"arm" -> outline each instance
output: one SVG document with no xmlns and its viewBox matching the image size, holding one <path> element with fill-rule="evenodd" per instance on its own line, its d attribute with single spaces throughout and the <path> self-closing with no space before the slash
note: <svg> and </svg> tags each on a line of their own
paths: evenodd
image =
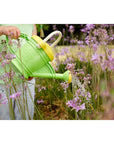
<svg viewBox="0 0 114 144">
<path fill-rule="evenodd" d="M 34 28 L 32 34 L 33 35 L 37 35 L 37 29 L 35 24 L 34 23 Z"/>
<path fill-rule="evenodd" d="M 20 31 L 17 27 L 13 26 L 0 26 L 0 37 L 2 35 L 6 35 L 11 37 L 13 40 L 13 38 L 16 39 L 20 36 Z"/>
</svg>

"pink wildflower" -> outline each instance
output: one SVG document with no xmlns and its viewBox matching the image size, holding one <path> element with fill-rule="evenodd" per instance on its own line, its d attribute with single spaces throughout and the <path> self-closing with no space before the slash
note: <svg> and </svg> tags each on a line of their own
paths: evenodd
<svg viewBox="0 0 114 144">
<path fill-rule="evenodd" d="M 4 59 L 1 63 L 2 68 L 3 67 L 7 65 L 5 64 L 9 64 L 10 61 L 8 59 Z"/>
<path fill-rule="evenodd" d="M 67 63 L 67 66 L 64 68 L 70 70 L 73 74 L 75 71 L 75 69 L 76 63 L 71 63 L 73 64 Z"/>
<path fill-rule="evenodd" d="M 9 60 L 15 59 L 16 57 L 16 55 L 9 53 L 5 55 L 5 58 Z"/>
<path fill-rule="evenodd" d="M 73 31 L 75 30 L 73 25 L 70 25 L 69 28 L 69 32 L 71 33 L 75 32 Z"/>
<path fill-rule="evenodd" d="M 72 111 L 73 110 L 75 109 L 77 113 L 79 110 L 85 110 L 86 108 L 85 107 L 85 103 L 81 104 L 81 99 L 80 101 L 79 97 L 74 98 L 76 99 L 70 100 L 65 104 L 69 106 L 67 107 L 72 107 Z"/>
<path fill-rule="evenodd" d="M 15 99 L 20 97 L 22 93 L 23 92 L 17 92 L 17 93 L 10 95 L 9 98 Z"/>
<path fill-rule="evenodd" d="M 65 82 L 64 83 L 60 83 L 60 84 L 64 90 L 64 93 L 66 93 L 66 89 L 68 88 L 69 84 L 70 83 Z"/>
<path fill-rule="evenodd" d="M 41 100 L 37 100 L 38 105 L 39 104 L 44 102 L 42 99 Z"/>
<path fill-rule="evenodd" d="M 39 84 L 39 87 L 38 92 L 39 92 L 46 89 L 46 87 L 42 86 L 41 88 Z"/>
<path fill-rule="evenodd" d="M 94 56 L 93 54 L 91 59 L 96 65 L 99 61 L 99 58 L 97 53 L 95 53 Z"/>
<path fill-rule="evenodd" d="M 4 97 L 4 95 L 0 93 L 0 106 L 2 104 L 6 104 L 8 100 L 6 99 L 8 98 Z"/>
</svg>

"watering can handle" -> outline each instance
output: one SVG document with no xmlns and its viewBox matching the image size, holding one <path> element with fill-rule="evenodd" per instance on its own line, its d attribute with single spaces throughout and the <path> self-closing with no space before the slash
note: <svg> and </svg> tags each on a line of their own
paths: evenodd
<svg viewBox="0 0 114 144">
<path fill-rule="evenodd" d="M 29 40 L 28 35 L 23 33 L 21 33 L 20 38 L 25 38 L 23 39 Z M 6 39 L 8 43 L 8 36 L 6 34 Z"/>
<path fill-rule="evenodd" d="M 29 39 L 28 35 L 23 33 L 22 32 L 19 38 L 22 38 L 28 41 Z M 8 45 L 9 40 L 7 34 L 6 37 L 6 42 Z"/>
<path fill-rule="evenodd" d="M 62 33 L 59 31 L 55 31 L 53 32 L 47 36 L 44 40 L 44 42 L 46 42 L 52 37 L 57 34 L 59 34 L 59 36 L 57 40 L 50 46 L 53 47 L 60 41 L 60 40 L 62 36 Z M 29 39 L 27 34 L 21 33 L 20 38 L 26 39 L 28 42 Z M 6 34 L 6 41 L 8 45 L 8 40 L 9 42 L 8 37 L 8 36 Z"/>
<path fill-rule="evenodd" d="M 60 40 L 62 36 L 62 33 L 59 31 L 55 31 L 53 32 L 47 36 L 44 40 L 44 42 L 46 42 L 52 37 L 57 34 L 59 34 L 58 38 L 57 39 L 54 43 L 52 43 L 51 47 L 54 47 L 56 44 L 57 46 L 57 44 Z"/>
<path fill-rule="evenodd" d="M 28 42 L 29 39 L 27 34 L 21 33 L 20 38 L 26 39 Z"/>
<path fill-rule="evenodd" d="M 57 39 L 51 46 L 52 47 L 54 47 L 56 44 L 57 46 L 57 44 L 60 40 L 62 36 L 62 33 L 59 31 L 55 31 L 53 32 L 47 36 L 44 40 L 44 42 L 46 42 L 52 37 L 57 34 L 59 34 L 58 38 Z M 26 39 L 28 42 L 29 39 L 27 34 L 21 33 L 20 38 Z M 9 41 L 7 34 L 6 36 L 6 42 L 8 49 L 9 47 L 11 51 L 12 50 L 9 45 L 8 43 Z M 13 50 L 12 52 L 14 53 Z"/>
<path fill-rule="evenodd" d="M 7 47 L 11 50 L 12 53 L 15 53 L 11 47 L 8 43 L 9 43 L 9 39 L 7 35 L 6 36 L 6 43 Z M 22 32 L 19 38 L 22 38 L 28 41 L 29 39 L 27 34 L 24 34 Z"/>
</svg>

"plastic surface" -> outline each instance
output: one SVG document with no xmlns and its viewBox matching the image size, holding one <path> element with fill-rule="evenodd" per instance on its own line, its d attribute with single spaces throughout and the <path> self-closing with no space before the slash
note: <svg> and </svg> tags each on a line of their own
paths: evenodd
<svg viewBox="0 0 114 144">
<path fill-rule="evenodd" d="M 51 61 L 55 58 L 54 57 L 51 47 L 49 46 L 50 45 L 45 42 L 39 37 L 35 35 L 32 36 L 32 37 L 40 46 L 45 52 L 47 54 Z"/>
<path fill-rule="evenodd" d="M 53 67 L 48 63 L 53 60 L 54 56 L 50 46 L 40 38 L 36 36 L 32 36 L 30 39 L 26 34 L 22 34 L 22 32 L 20 37 L 26 39 L 26 43 L 15 53 L 11 47 L 11 46 L 8 45 L 8 38 L 6 35 L 6 42 L 9 49 L 12 54 L 13 52 L 16 56 L 16 59 L 13 59 L 12 62 L 15 66 L 27 80 L 30 77 L 37 77 L 48 78 L 61 79 L 65 80 L 69 82 L 71 82 L 71 74 L 69 74 L 69 71 L 67 71 L 63 74 L 55 73 Z M 51 35 L 50 35 L 47 40 L 48 40 Z M 54 32 L 53 34 L 55 34 Z M 57 41 L 56 42 L 57 44 Z"/>
</svg>

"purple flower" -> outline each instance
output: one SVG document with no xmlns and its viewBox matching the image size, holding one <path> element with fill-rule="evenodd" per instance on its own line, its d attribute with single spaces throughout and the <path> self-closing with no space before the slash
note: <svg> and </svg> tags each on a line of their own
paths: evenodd
<svg viewBox="0 0 114 144">
<path fill-rule="evenodd" d="M 93 50 L 96 51 L 97 51 L 98 47 L 98 45 L 97 44 L 93 44 Z"/>
<path fill-rule="evenodd" d="M 65 64 L 71 63 L 75 60 L 72 58 L 68 58 L 62 63 Z"/>
<path fill-rule="evenodd" d="M 82 33 L 83 32 L 89 33 L 93 28 L 94 30 L 95 26 L 94 24 L 86 24 L 85 28 L 81 29 Z"/>
<path fill-rule="evenodd" d="M 67 41 L 67 38 L 64 38 L 64 41 Z"/>
<path fill-rule="evenodd" d="M 55 71 L 59 71 L 57 70 L 60 68 L 56 67 L 54 69 Z"/>
<path fill-rule="evenodd" d="M 78 52 L 77 54 L 80 61 L 83 62 L 83 61 L 86 62 L 88 61 L 85 56 L 85 53 L 81 52 Z"/>
<path fill-rule="evenodd" d="M 9 53 L 5 55 L 5 58 L 9 60 L 15 59 L 16 57 L 16 55 Z"/>
<path fill-rule="evenodd" d="M 89 60 L 85 59 L 87 58 L 81 57 L 79 58 L 81 62 L 87 62 Z"/>
<path fill-rule="evenodd" d="M 103 71 L 105 71 L 107 67 L 107 63 L 105 59 L 105 62 L 101 63 L 101 67 Z"/>
<path fill-rule="evenodd" d="M 85 109 L 85 104 L 84 102 L 81 106 L 80 104 L 80 109 L 78 110 L 85 110 L 86 108 Z"/>
<path fill-rule="evenodd" d="M 64 68 L 70 70 L 73 74 L 75 70 L 76 63 L 71 63 L 73 64 L 67 63 L 67 66 Z"/>
<path fill-rule="evenodd" d="M 67 107 L 72 107 L 73 103 L 73 102 L 74 101 L 70 100 L 65 104 L 69 106 Z"/>
<path fill-rule="evenodd" d="M 5 59 L 1 62 L 1 66 L 3 67 L 7 66 L 5 65 L 10 63 L 11 62 L 7 59 Z"/>
<path fill-rule="evenodd" d="M 97 98 L 97 93 L 95 96 L 95 101 Z"/>
<path fill-rule="evenodd" d="M 86 98 L 88 101 L 91 97 L 91 96 L 90 92 L 87 92 L 87 96 Z"/>
<path fill-rule="evenodd" d="M 8 98 L 4 97 L 4 95 L 0 93 L 0 106 L 2 104 L 6 104 L 8 100 L 6 99 Z"/>
<path fill-rule="evenodd" d="M 47 89 L 45 88 L 47 87 L 42 87 L 43 90 Z"/>
<path fill-rule="evenodd" d="M 98 30 L 96 28 L 93 32 L 94 36 L 98 36 Z"/>
<path fill-rule="evenodd" d="M 84 84 L 90 84 L 90 80 L 89 82 L 90 77 L 84 77 L 83 81 L 84 79 Z"/>
<path fill-rule="evenodd" d="M 63 34 L 65 34 L 65 28 L 63 28 Z"/>
<path fill-rule="evenodd" d="M 38 93 L 39 92 L 46 89 L 47 88 L 42 86 L 41 88 L 39 85 Z"/>
<path fill-rule="evenodd" d="M 13 86 L 10 84 L 8 84 L 4 87 L 9 88 Z"/>
<path fill-rule="evenodd" d="M 101 26 L 102 28 L 109 27 L 109 24 L 101 24 Z"/>
<path fill-rule="evenodd" d="M 60 84 L 64 90 L 64 93 L 66 93 L 66 89 L 68 88 L 69 84 L 70 83 L 65 82 L 64 83 L 60 83 Z"/>
<path fill-rule="evenodd" d="M 0 93 L 0 100 L 3 96 L 4 95 Z"/>
<path fill-rule="evenodd" d="M 77 97 L 81 95 L 81 89 L 78 89 L 76 92 L 75 96 L 76 94 L 76 98 Z"/>
<path fill-rule="evenodd" d="M 86 26 L 86 30 L 89 30 L 94 29 L 95 25 L 93 24 L 87 24 Z"/>
<path fill-rule="evenodd" d="M 42 99 L 41 100 L 37 100 L 38 105 L 39 104 L 44 102 Z"/>
<path fill-rule="evenodd" d="M 61 51 L 60 55 L 64 55 L 70 52 L 69 51 L 68 47 L 67 46 L 65 49 L 64 47 Z"/>
<path fill-rule="evenodd" d="M 65 104 L 69 107 L 73 107 L 72 108 L 73 111 L 75 109 L 77 113 L 79 110 L 85 110 L 86 108 L 85 107 L 85 103 L 81 104 L 81 99 L 78 98 L 80 97 L 77 97 L 72 100 L 70 100 Z"/>
<path fill-rule="evenodd" d="M 70 25 L 69 28 L 70 33 L 73 33 L 74 31 L 75 30 L 73 25 Z"/>
<path fill-rule="evenodd" d="M 77 43 L 78 45 L 82 45 L 83 43 L 83 41 L 78 41 Z"/>
<path fill-rule="evenodd" d="M 113 49 L 108 49 L 107 47 L 106 52 L 110 57 L 112 55 Z"/>
<path fill-rule="evenodd" d="M 53 30 L 56 30 L 56 25 L 53 25 Z"/>
<path fill-rule="evenodd" d="M 86 29 L 81 29 L 82 32 L 86 32 Z"/>
<path fill-rule="evenodd" d="M 107 40 L 112 41 L 114 38 L 113 37 L 111 37 Z"/>
<path fill-rule="evenodd" d="M 70 39 L 70 43 L 73 44 L 75 44 L 77 41 L 77 39 Z M 72 46 L 71 44 L 70 46 Z"/>
<path fill-rule="evenodd" d="M 6 97 L 5 98 L 0 100 L 0 106 L 2 104 L 6 104 L 8 101 Z"/>
<path fill-rule="evenodd" d="M 11 71 L 11 72 L 3 74 L 3 78 L 11 78 L 12 79 L 15 75 L 16 73 L 13 71 Z"/>
<path fill-rule="evenodd" d="M 110 71 L 113 70 L 114 70 L 114 58 L 112 56 L 108 56 L 108 58 L 104 60 L 101 64 L 101 66 L 102 70 L 106 70 L 106 69 Z"/>
<path fill-rule="evenodd" d="M 91 59 L 96 65 L 99 61 L 98 54 L 96 52 L 94 55 L 93 54 Z"/>
<path fill-rule="evenodd" d="M 20 97 L 22 93 L 23 92 L 19 92 L 15 93 L 9 96 L 9 98 L 15 99 Z"/>
</svg>

